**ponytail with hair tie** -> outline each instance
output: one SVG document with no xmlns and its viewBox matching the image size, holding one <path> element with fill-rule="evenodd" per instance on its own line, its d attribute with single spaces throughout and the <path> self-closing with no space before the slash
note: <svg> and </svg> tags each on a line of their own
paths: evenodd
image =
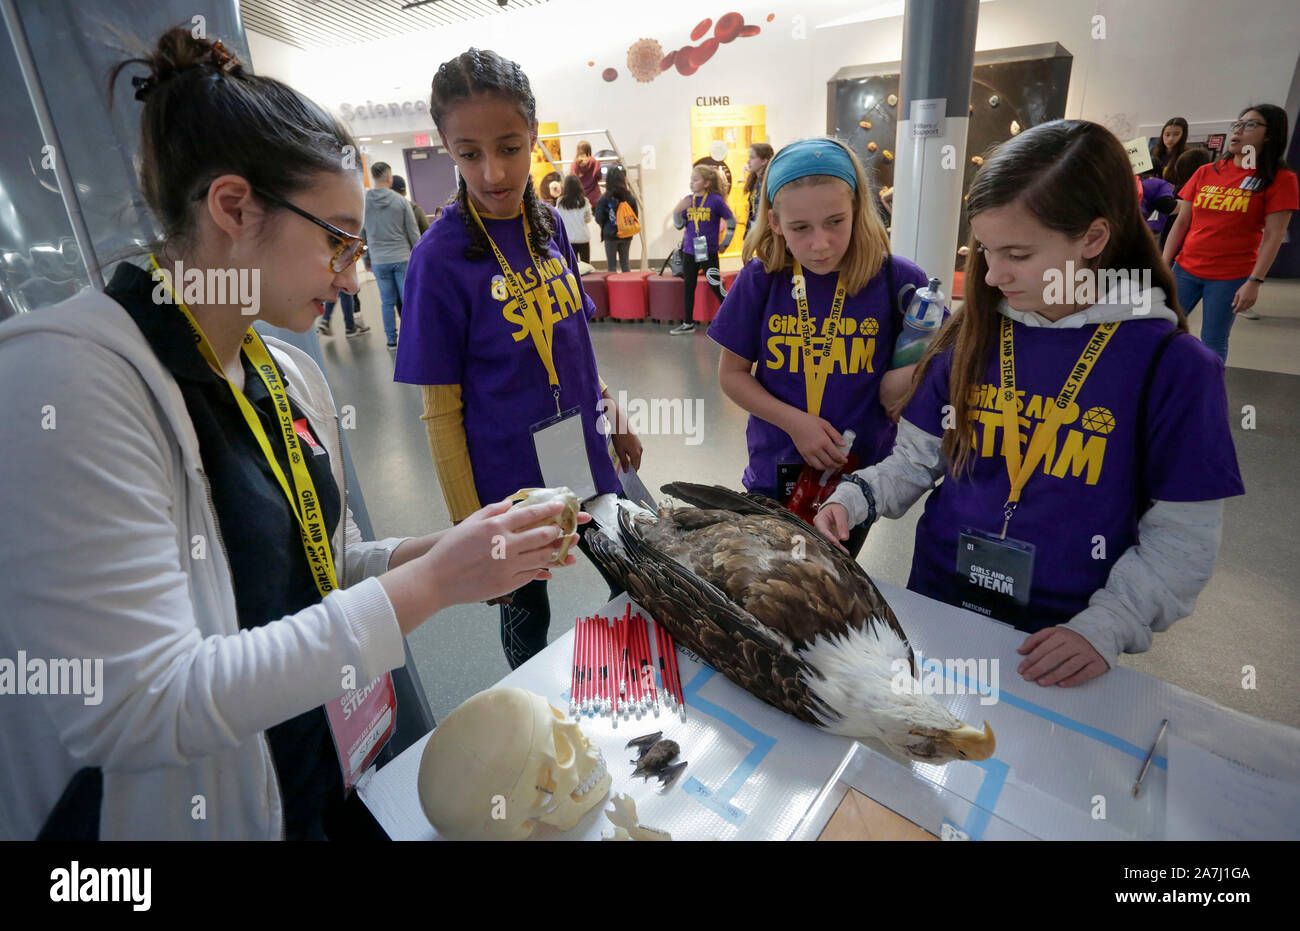
<svg viewBox="0 0 1300 931">
<path fill-rule="evenodd" d="M 163 239 L 152 246 L 156 249 L 190 247 L 199 230 L 197 201 L 215 178 L 227 173 L 242 176 L 257 193 L 282 200 L 313 184 L 319 175 L 349 171 L 339 154 L 356 144 L 348 129 L 316 103 L 280 81 L 245 70 L 239 58 L 219 41 L 197 38 L 186 27 L 176 26 L 164 31 L 151 48 L 124 36 L 129 43 L 143 46 L 140 54 L 117 63 L 109 72 L 107 87 L 110 108 L 115 84 L 125 69 L 142 65 L 148 73 L 130 77 L 134 99 L 141 102 L 139 179 L 141 191 L 160 227 Z"/>
</svg>

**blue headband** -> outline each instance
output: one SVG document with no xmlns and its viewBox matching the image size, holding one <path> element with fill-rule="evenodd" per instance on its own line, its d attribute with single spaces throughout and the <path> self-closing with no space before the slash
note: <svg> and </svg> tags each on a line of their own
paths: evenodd
<svg viewBox="0 0 1300 931">
<path fill-rule="evenodd" d="M 822 175 L 837 177 L 847 182 L 853 191 L 857 191 L 857 173 L 850 157 L 840 145 L 828 139 L 815 138 L 802 140 L 788 145 L 781 149 L 768 165 L 766 172 L 766 187 L 769 204 L 774 201 L 777 191 L 788 182 L 805 176 Z"/>
</svg>

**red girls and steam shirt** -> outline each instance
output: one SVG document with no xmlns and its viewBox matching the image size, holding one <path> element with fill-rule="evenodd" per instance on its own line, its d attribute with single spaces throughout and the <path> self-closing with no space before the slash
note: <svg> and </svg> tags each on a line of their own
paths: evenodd
<svg viewBox="0 0 1300 931">
<path fill-rule="evenodd" d="M 1235 166 L 1231 160 L 1206 164 L 1195 172 L 1177 195 L 1192 205 L 1191 223 L 1176 261 L 1187 273 L 1209 280 L 1231 280 L 1250 276 L 1256 261 L 1267 213 L 1297 210 L 1300 199 L 1296 173 L 1289 170 L 1279 170 L 1272 184 L 1263 191 L 1258 190 L 1258 178 L 1255 170 Z"/>
</svg>

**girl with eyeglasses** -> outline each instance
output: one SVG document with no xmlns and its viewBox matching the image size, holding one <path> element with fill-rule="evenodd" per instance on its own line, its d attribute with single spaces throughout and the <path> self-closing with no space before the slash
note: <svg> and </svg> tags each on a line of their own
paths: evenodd
<svg viewBox="0 0 1300 931">
<path fill-rule="evenodd" d="M 1230 333 L 1236 314 L 1252 316 L 1262 283 L 1281 246 L 1292 213 L 1300 203 L 1297 175 L 1287 167 L 1283 155 L 1288 135 L 1286 111 L 1269 103 L 1246 108 L 1231 126 L 1225 158 L 1199 168 L 1179 191 L 1179 209 L 1163 249 L 1163 258 L 1173 268 L 1180 304 L 1189 316 L 1199 303 L 1205 303 L 1200 338 L 1226 362 Z"/>
<path fill-rule="evenodd" d="M 0 541 L 0 656 L 82 664 L 81 694 L 29 694 L 0 700 L 0 839 L 331 839 L 384 836 L 349 787 L 384 739 L 395 714 L 388 673 L 404 663 L 403 637 L 446 606 L 496 596 L 548 574 L 559 536 L 554 526 L 521 532 L 560 506 L 508 510 L 508 501 L 482 508 L 456 528 L 418 537 L 364 541 L 348 510 L 339 418 L 325 376 L 306 353 L 249 328 L 255 320 L 304 333 L 338 291 L 356 292 L 363 205 L 363 182 L 348 160 L 355 141 L 326 111 L 275 79 L 252 75 L 218 44 L 175 27 L 149 52 L 116 67 L 146 66 L 132 81 L 142 102 L 140 187 L 162 231 L 145 268 L 119 264 L 107 287 L 0 325 L 0 444 L 5 450 L 6 533 Z M 338 736 L 356 725 L 376 747 L 353 760 L 354 744 Z M 252 280 L 252 305 L 224 285 Z M 505 559 L 491 559 L 494 541 L 504 537 Z"/>
</svg>

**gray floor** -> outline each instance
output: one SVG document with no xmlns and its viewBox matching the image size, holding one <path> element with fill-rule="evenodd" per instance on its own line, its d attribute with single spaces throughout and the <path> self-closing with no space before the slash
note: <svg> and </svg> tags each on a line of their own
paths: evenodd
<svg viewBox="0 0 1300 931">
<path fill-rule="evenodd" d="M 1148 653 L 1123 656 L 1122 663 L 1253 715 L 1300 727 L 1300 691 L 1293 687 L 1300 649 L 1300 579 L 1294 535 L 1300 526 L 1300 496 L 1292 480 L 1300 450 L 1294 403 L 1300 398 L 1300 282 L 1269 281 L 1261 290 L 1260 321 L 1238 320 L 1233 330 L 1228 381 L 1230 410 L 1236 420 L 1234 439 L 1248 494 L 1227 503 L 1222 546 L 1214 575 L 1192 615 L 1158 637 Z M 339 334 L 322 340 L 326 368 L 339 404 L 356 406 L 356 428 L 347 436 L 373 524 L 379 536 L 417 534 L 448 525 L 448 516 L 431 462 L 420 413 L 419 389 L 392 382 L 392 356 L 384 346 L 375 285 L 367 282 L 361 293 L 370 334 L 348 340 Z M 715 377 L 718 349 L 706 336 L 669 337 L 665 326 L 603 323 L 591 328 L 601 371 L 614 390 L 625 389 L 630 397 L 702 399 L 703 442 L 689 446 L 683 436 L 645 435 L 642 475 L 651 490 L 676 478 L 738 487 L 746 456 L 743 413 L 720 393 Z M 469 696 L 493 684 L 509 671 L 500 646 L 497 609 L 479 605 L 455 607 L 431 619 L 408 638 L 435 717 L 439 720 Z M 860 559 L 873 576 L 895 584 L 906 584 L 919 505 L 900 521 L 884 521 L 873 530 Z M 552 640 L 571 628 L 574 618 L 603 602 L 606 589 L 594 570 L 583 558 L 551 583 Z M 1242 406 L 1255 407 L 1256 429 L 1241 429 Z M 1245 666 L 1255 667 L 1255 689 L 1241 687 Z M 1192 332 L 1199 332 L 1199 310 L 1192 318 Z"/>
</svg>

